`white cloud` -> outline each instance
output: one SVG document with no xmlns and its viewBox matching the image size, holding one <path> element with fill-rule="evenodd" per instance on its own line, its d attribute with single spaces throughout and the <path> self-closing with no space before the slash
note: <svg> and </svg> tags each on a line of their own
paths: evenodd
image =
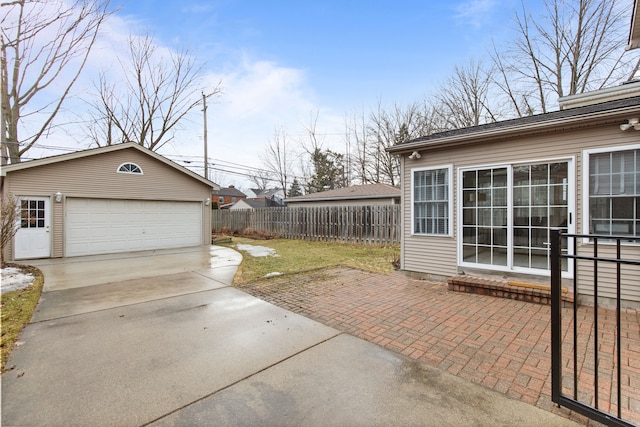
<svg viewBox="0 0 640 427">
<path fill-rule="evenodd" d="M 264 168 L 260 158 L 275 130 L 284 129 L 288 136 L 288 141 L 292 146 L 300 138 L 303 126 L 308 124 L 310 116 L 319 110 L 318 132 L 332 134 L 326 141 L 328 147 L 332 145 L 330 139 L 343 129 L 343 117 L 324 109 L 315 102 L 314 93 L 307 80 L 303 70 L 283 66 L 271 61 L 254 60 L 245 55 L 235 66 L 224 73 L 210 73 L 207 77 L 212 84 L 222 81 L 223 93 L 220 97 L 210 103 L 207 110 L 208 122 L 209 157 L 237 163 L 258 168 Z M 173 144 L 172 153 L 184 153 L 189 152 L 200 156 L 202 152 L 201 126 L 202 120 L 200 116 L 193 119 L 196 131 L 192 133 L 189 144 Z M 236 176 L 219 176 L 222 185 L 233 184 L 248 188 L 247 180 Z"/>
<path fill-rule="evenodd" d="M 476 28 L 480 27 L 484 24 L 486 24 L 490 15 L 498 3 L 494 0 L 467 0 L 455 6 L 456 14 L 456 18 L 467 22 Z"/>
<path fill-rule="evenodd" d="M 317 103 L 313 89 L 308 80 L 305 70 L 254 57 L 242 52 L 233 54 L 226 50 L 224 66 L 215 67 L 221 63 L 217 57 L 199 58 L 209 64 L 204 74 L 203 88 L 213 87 L 222 81 L 223 94 L 215 99 L 210 99 L 207 112 L 208 120 L 209 158 L 218 159 L 258 168 L 264 167 L 259 159 L 275 129 L 285 129 L 292 143 L 299 137 L 304 125 L 308 125 L 310 116 L 319 111 L 318 130 L 320 134 L 330 134 L 325 141 L 327 148 L 339 149 L 343 127 L 343 112 L 333 113 Z M 113 15 L 103 27 L 85 68 L 73 91 L 75 95 L 66 102 L 58 121 L 65 127 L 55 129 L 38 144 L 48 147 L 65 147 L 76 150 L 88 148 L 89 142 L 83 138 L 83 132 L 77 118 L 87 111 L 87 103 L 94 94 L 94 85 L 100 72 L 106 70 L 113 78 L 122 73 L 118 58 L 126 58 L 128 54 L 128 39 L 131 34 L 143 36 L 139 20 L 127 16 Z M 161 149 L 160 153 L 172 158 L 179 156 L 199 157 L 201 166 L 203 151 L 203 133 L 202 112 L 198 107 L 189 116 L 182 129 L 177 131 L 173 140 Z M 248 181 L 240 176 L 220 176 L 221 184 L 234 184 L 248 188 Z M 28 157 L 39 157 L 58 154 L 62 151 L 48 148 L 37 148 L 29 152 Z M 159 45 L 159 49 L 169 55 L 171 47 Z M 68 123 L 76 122 L 75 127 Z"/>
<path fill-rule="evenodd" d="M 302 70 L 280 66 L 273 62 L 257 60 L 253 61 L 245 56 L 236 70 L 221 76 L 224 89 L 224 93 L 222 101 L 228 108 L 226 113 L 233 119 L 250 119 L 258 116 L 283 117 L 284 112 L 285 119 L 292 110 L 296 111 L 314 108 L 312 101 L 313 96 L 310 89 L 306 85 L 305 76 Z"/>
</svg>

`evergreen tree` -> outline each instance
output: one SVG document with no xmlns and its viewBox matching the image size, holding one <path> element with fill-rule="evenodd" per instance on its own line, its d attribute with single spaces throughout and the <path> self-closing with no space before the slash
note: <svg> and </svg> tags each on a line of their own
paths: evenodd
<svg viewBox="0 0 640 427">
<path fill-rule="evenodd" d="M 292 197 L 296 197 L 302 195 L 302 190 L 297 178 L 294 178 L 294 179 L 287 194 L 287 197 L 292 198 Z"/>
<path fill-rule="evenodd" d="M 346 181 L 344 163 L 344 155 L 327 149 L 323 151 L 319 149 L 315 149 L 312 156 L 312 163 L 314 168 L 314 172 L 308 184 L 309 192 L 319 192 L 344 187 Z"/>
</svg>

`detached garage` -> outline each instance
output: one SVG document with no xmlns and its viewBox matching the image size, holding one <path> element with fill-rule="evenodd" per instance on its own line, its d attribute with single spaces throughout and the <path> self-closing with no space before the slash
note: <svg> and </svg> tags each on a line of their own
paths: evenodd
<svg viewBox="0 0 640 427">
<path fill-rule="evenodd" d="M 15 195 L 20 205 L 20 224 L 12 245 L 5 249 L 7 259 L 23 259 L 78 256 L 158 249 L 197 246 L 210 243 L 210 190 L 220 189 L 217 185 L 181 166 L 135 143 L 126 143 L 51 157 L 5 166 L 2 171 L 2 195 Z"/>
</svg>

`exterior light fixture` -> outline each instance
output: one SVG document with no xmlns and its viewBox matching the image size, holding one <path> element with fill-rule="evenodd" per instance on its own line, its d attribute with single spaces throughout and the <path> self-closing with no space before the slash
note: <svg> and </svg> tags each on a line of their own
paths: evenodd
<svg viewBox="0 0 640 427">
<path fill-rule="evenodd" d="M 211 201 L 210 198 L 208 198 L 204 200 L 204 202 L 205 206 L 209 206 Z"/>
<path fill-rule="evenodd" d="M 62 201 L 62 193 L 58 191 L 58 192 L 55 193 L 54 198 L 55 202 L 57 203 L 61 203 Z"/>
<path fill-rule="evenodd" d="M 413 153 L 407 157 L 409 157 L 409 159 L 414 160 L 419 159 L 421 156 L 419 152 L 417 151 L 413 151 Z"/>
<path fill-rule="evenodd" d="M 625 131 L 631 128 L 633 128 L 636 130 L 640 130 L 640 119 L 638 118 L 630 118 L 632 119 L 628 119 L 628 123 L 624 123 L 620 125 L 620 130 Z"/>
</svg>

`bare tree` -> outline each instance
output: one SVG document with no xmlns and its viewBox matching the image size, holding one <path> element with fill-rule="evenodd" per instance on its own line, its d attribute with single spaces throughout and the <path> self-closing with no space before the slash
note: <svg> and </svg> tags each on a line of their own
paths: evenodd
<svg viewBox="0 0 640 427">
<path fill-rule="evenodd" d="M 413 139 L 430 134 L 440 129 L 436 124 L 438 119 L 434 114 L 435 110 L 427 103 L 422 104 L 416 102 L 403 106 L 395 104 L 390 109 L 384 109 L 380 103 L 375 111 L 370 114 L 366 133 L 367 137 L 363 147 L 358 151 L 358 155 L 364 157 L 358 160 L 359 164 L 364 165 L 365 171 L 364 182 L 385 183 L 397 185 L 400 179 L 400 174 L 399 170 L 400 164 L 398 157 L 387 152 L 385 148 Z"/>
<path fill-rule="evenodd" d="M 303 151 L 311 156 L 315 152 L 324 150 L 324 146 L 325 136 L 320 134 L 317 129 L 317 125 L 319 117 L 319 111 L 315 111 L 310 113 L 308 124 L 303 125 L 303 130 L 305 137 L 300 140 L 300 145 Z"/>
<path fill-rule="evenodd" d="M 269 187 L 270 184 L 274 181 L 272 176 L 270 172 L 263 170 L 255 170 L 248 178 L 252 183 L 256 185 L 256 189 L 263 190 Z"/>
<path fill-rule="evenodd" d="M 627 9 L 617 0 L 545 0 L 545 13 L 536 20 L 529 14 L 522 1 L 521 11 L 515 14 L 515 27 L 516 35 L 511 48 L 501 55 L 492 55 L 501 75 L 499 87 L 510 101 L 515 108 L 518 115 L 554 110 L 556 98 L 602 88 L 623 80 L 634 66 L 634 58 L 623 56 L 626 43 L 628 27 Z M 509 78 L 515 83 L 509 87 L 504 83 Z"/>
<path fill-rule="evenodd" d="M 353 173 L 355 180 L 363 184 L 367 182 L 367 168 L 369 159 L 368 140 L 369 142 L 368 133 L 369 127 L 367 121 L 365 112 L 358 114 L 354 113 L 353 116 L 345 118 L 345 140 L 349 148 L 347 154 L 347 173 L 350 179 Z"/>
<path fill-rule="evenodd" d="M 495 106 L 490 105 L 490 90 L 493 77 L 493 68 L 485 69 L 481 61 L 472 60 L 465 66 L 456 66 L 453 75 L 438 89 L 436 97 L 439 112 L 446 128 L 452 129 L 475 126 L 484 123 L 497 121 Z"/>
<path fill-rule="evenodd" d="M 18 220 L 19 216 L 19 207 L 17 199 L 11 194 L 7 194 L 2 196 L 0 203 L 0 261 L 4 262 L 4 250 L 12 240 L 19 228 L 19 224 Z"/>
<path fill-rule="evenodd" d="M 1 137 L 2 164 L 20 162 L 22 156 L 53 126 L 54 120 L 83 69 L 101 26 L 109 14 L 108 10 L 109 0 L 79 0 L 70 4 L 63 0 L 38 1 L 33 0 L 18 0 L 1 3 L 0 70 L 1 124 L 2 128 Z"/>
<path fill-rule="evenodd" d="M 106 72 L 102 73 L 97 84 L 98 100 L 93 104 L 95 117 L 88 132 L 94 143 L 99 146 L 127 142 L 135 142 L 154 151 L 159 149 L 173 138 L 173 133 L 185 116 L 197 106 L 202 104 L 201 87 L 202 70 L 196 63 L 194 58 L 186 51 L 163 53 L 154 42 L 153 38 L 148 35 L 144 37 L 129 37 L 129 58 L 119 61 L 124 75 L 116 81 Z M 206 97 L 221 94 L 221 85 L 219 83 L 205 95 Z"/>
<path fill-rule="evenodd" d="M 290 148 L 288 145 L 286 131 L 282 128 L 275 130 L 273 136 L 265 150 L 265 155 L 259 156 L 269 172 L 274 176 L 281 188 L 285 191 L 288 189 L 288 179 L 291 173 L 293 156 L 290 152 Z"/>
<path fill-rule="evenodd" d="M 491 82 L 495 92 L 501 96 L 497 96 L 493 99 L 503 98 L 502 105 L 506 111 L 514 113 L 512 114 L 507 113 L 507 116 L 514 116 L 519 117 L 528 116 L 534 114 L 534 107 L 529 103 L 532 98 L 531 90 L 517 86 L 517 80 L 513 78 L 510 65 L 505 59 L 503 53 L 498 51 L 497 47 L 493 44 L 490 54 L 494 67 L 493 77 Z"/>
</svg>

